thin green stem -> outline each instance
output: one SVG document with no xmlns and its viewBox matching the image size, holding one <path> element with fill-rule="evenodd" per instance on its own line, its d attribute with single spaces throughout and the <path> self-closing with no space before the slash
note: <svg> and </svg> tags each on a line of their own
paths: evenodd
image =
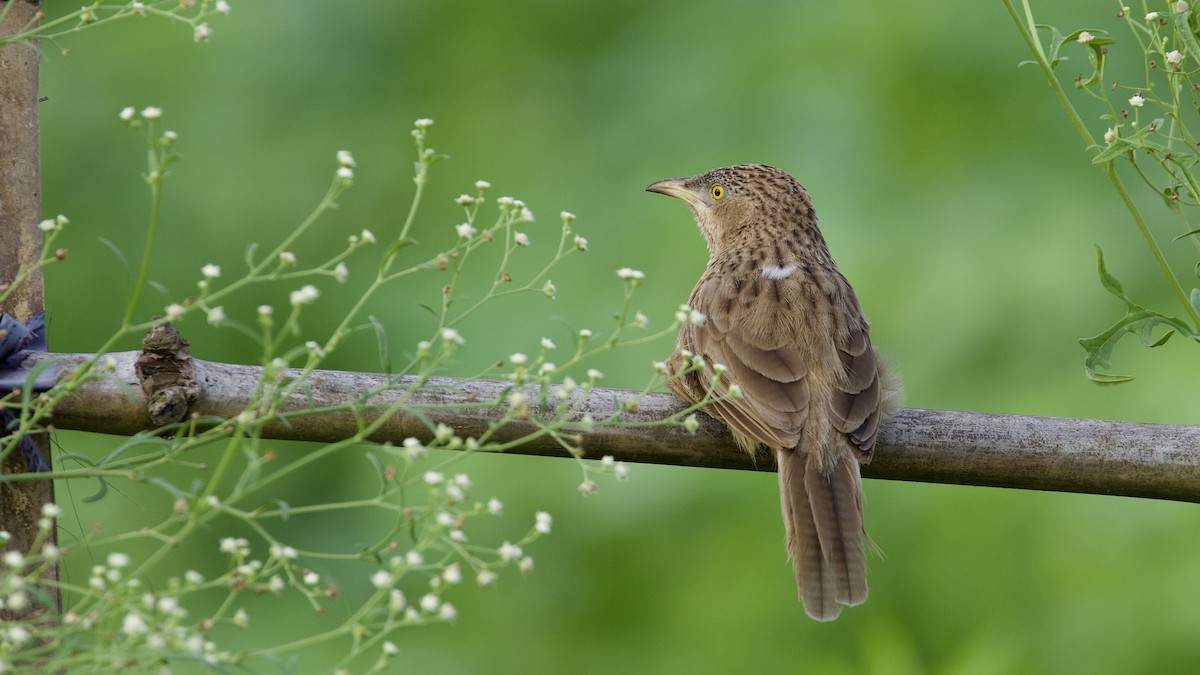
<svg viewBox="0 0 1200 675">
<path fill-rule="evenodd" d="M 1037 28 L 1028 0 L 1022 0 L 1024 21 L 1013 5 L 1012 0 L 1004 0 L 1004 4 L 1026 43 L 1035 56 L 1035 60 L 1045 76 L 1056 97 L 1085 142 L 1098 153 L 1100 149 L 1093 139 L 1085 123 L 1073 106 L 1061 84 L 1055 76 L 1052 67 L 1036 34 Z M 1135 204 L 1117 173 L 1113 161 L 1104 164 L 1104 171 L 1126 207 L 1147 244 L 1160 269 L 1180 302 L 1186 310 L 1196 330 L 1200 332 L 1200 314 L 1192 305 L 1186 292 L 1170 267 L 1139 209 Z"/>
<path fill-rule="evenodd" d="M 158 169 L 158 162 L 152 162 L 152 172 L 148 180 L 151 188 L 151 205 L 146 240 L 137 278 L 133 287 L 131 296 L 122 321 L 122 328 L 127 329 L 132 323 L 144 289 L 148 280 L 148 274 L 159 218 L 163 175 Z"/>
</svg>

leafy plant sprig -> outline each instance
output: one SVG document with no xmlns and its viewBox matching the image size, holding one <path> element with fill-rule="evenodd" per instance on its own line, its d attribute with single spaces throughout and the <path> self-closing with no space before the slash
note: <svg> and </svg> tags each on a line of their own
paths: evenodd
<svg viewBox="0 0 1200 675">
<path fill-rule="evenodd" d="M 1200 205 L 1200 183 L 1195 169 L 1200 156 L 1195 129 L 1200 122 L 1200 27 L 1194 8 L 1185 0 L 1144 4 L 1138 15 L 1123 7 L 1117 14 L 1131 35 L 1132 49 L 1122 49 L 1108 32 L 1094 28 L 1067 33 L 1035 22 L 1028 0 L 1022 0 L 1020 12 L 1011 0 L 1004 3 L 1035 59 L 1023 63 L 1039 66 L 1064 110 L 1092 154 L 1092 163 L 1102 168 L 1131 217 L 1183 312 L 1183 318 L 1145 307 L 1133 300 L 1106 267 L 1101 247 L 1096 247 L 1098 272 L 1104 289 L 1125 303 L 1125 314 L 1101 334 L 1079 340 L 1086 352 L 1085 371 L 1090 380 L 1104 385 L 1130 381 L 1133 377 L 1109 373 L 1113 349 L 1124 336 L 1134 335 L 1145 348 L 1163 346 L 1175 333 L 1200 343 L 1200 262 L 1194 267 L 1190 292 L 1171 267 L 1151 227 L 1151 217 L 1136 200 L 1118 171 L 1118 165 L 1128 166 L 1178 220 L 1178 233 L 1172 241 L 1189 240 L 1199 252 L 1196 206 Z M 1105 130 L 1097 139 L 1055 73 L 1068 58 L 1063 52 L 1068 45 L 1084 48 L 1093 72 L 1073 78 L 1074 86 L 1100 105 Z M 1141 73 L 1136 82 L 1105 82 L 1106 65 L 1119 48 L 1122 58 L 1138 60 Z"/>
</svg>

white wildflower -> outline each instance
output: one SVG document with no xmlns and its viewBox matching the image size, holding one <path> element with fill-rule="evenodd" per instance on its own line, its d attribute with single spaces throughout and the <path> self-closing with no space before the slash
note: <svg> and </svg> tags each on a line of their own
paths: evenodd
<svg viewBox="0 0 1200 675">
<path fill-rule="evenodd" d="M 419 459 L 427 455 L 427 451 L 424 445 L 415 437 L 408 437 L 403 442 L 406 451 L 406 455 L 409 460 L 414 460 Z"/>
<path fill-rule="evenodd" d="M 389 594 L 389 609 L 395 612 L 403 610 L 407 604 L 406 598 L 401 590 L 397 589 L 392 589 Z"/>
<path fill-rule="evenodd" d="M 613 473 L 617 480 L 622 481 L 627 480 L 629 476 L 629 467 L 623 462 L 617 462 L 613 468 Z"/>
<path fill-rule="evenodd" d="M 290 301 L 293 306 L 310 304 L 316 300 L 320 295 L 320 291 L 314 286 L 309 284 L 296 291 L 293 291 L 290 295 Z"/>
<path fill-rule="evenodd" d="M 519 558 L 523 553 L 521 548 L 507 541 L 504 541 L 497 551 L 501 559 L 505 561 L 510 561 Z"/>
<path fill-rule="evenodd" d="M 131 612 L 124 617 L 122 624 L 122 631 L 126 634 L 132 636 L 142 635 L 148 632 L 149 628 L 142 616 L 136 612 Z"/>
<path fill-rule="evenodd" d="M 428 593 L 420 598 L 419 603 L 422 610 L 426 612 L 433 612 L 440 606 L 441 602 L 438 596 L 432 593 Z"/>
<path fill-rule="evenodd" d="M 6 633 L 8 641 L 18 646 L 23 645 L 31 639 L 32 635 L 25 627 L 18 625 L 10 627 Z"/>
<path fill-rule="evenodd" d="M 208 323 L 214 326 L 217 326 L 224 322 L 226 318 L 225 312 L 222 306 L 212 308 L 208 311 L 206 316 Z"/>
</svg>

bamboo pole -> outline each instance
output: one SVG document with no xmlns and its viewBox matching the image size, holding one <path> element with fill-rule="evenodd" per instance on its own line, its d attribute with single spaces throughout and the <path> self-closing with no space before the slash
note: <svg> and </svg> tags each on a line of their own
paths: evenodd
<svg viewBox="0 0 1200 675">
<path fill-rule="evenodd" d="M 1105 494 L 1200 502 L 1200 427 L 914 409 L 902 409 L 882 425 L 872 463 L 863 468 L 863 475 L 870 478 Z M 337 371 L 312 371 L 305 386 L 282 403 L 280 417 L 263 427 L 264 438 L 332 442 L 350 437 L 390 407 L 401 409 L 383 422 L 369 440 L 399 444 L 410 435 L 426 441 L 432 437 L 431 425 L 446 423 L 462 437 L 479 437 L 504 416 L 503 402 L 512 385 L 508 382 L 431 378 L 419 387 L 413 378 L 388 378 L 380 374 Z M 591 431 L 580 431 L 577 441 L 583 457 L 597 459 L 607 454 L 624 461 L 729 469 L 774 470 L 774 460 L 765 454 L 753 458 L 737 448 L 725 427 L 701 413 L 697 431 L 691 435 L 677 425 L 643 426 L 594 426 Z M 57 428 L 126 435 L 157 428 L 147 411 L 147 399 L 134 368 L 139 352 L 114 353 L 115 369 L 101 379 L 87 383 L 55 408 L 52 421 Z M 191 360 L 197 390 L 189 411 L 192 415 L 215 420 L 231 419 L 247 408 L 263 373 L 259 367 Z M 603 421 L 620 411 L 619 420 L 637 425 L 655 422 L 683 410 L 683 405 L 671 395 L 595 387 L 585 398 L 576 390 L 576 420 L 586 414 Z M 533 405 L 528 420 L 515 419 L 492 433 L 492 440 L 509 441 L 537 431 L 536 420 L 547 413 Z M 568 456 L 560 441 L 543 435 L 508 451 L 519 454 Z M 56 359 L 63 374 L 92 357 L 86 354 L 41 355 L 28 360 Z M 636 410 L 621 412 L 627 402 L 636 398 Z M 341 409 L 314 413 L 313 409 L 333 407 Z M 300 377 L 300 371 L 289 370 L 287 377 Z M 364 400 L 363 392 L 380 392 Z"/>
</svg>

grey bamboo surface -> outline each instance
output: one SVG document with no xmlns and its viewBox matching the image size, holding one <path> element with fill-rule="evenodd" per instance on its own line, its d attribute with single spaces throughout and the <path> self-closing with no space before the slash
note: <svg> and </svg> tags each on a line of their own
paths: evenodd
<svg viewBox="0 0 1200 675">
<path fill-rule="evenodd" d="M 882 426 L 873 461 L 862 470 L 870 478 L 1116 495 L 1200 502 L 1200 427 L 902 408 Z M 371 435 L 371 441 L 401 443 L 409 436 L 430 440 L 432 424 L 445 423 L 462 437 L 478 437 L 503 416 L 503 407 L 494 405 L 512 385 L 505 382 L 431 378 L 416 391 L 413 378 L 388 379 L 382 374 L 320 370 L 280 408 L 283 419 L 265 425 L 264 438 L 332 442 L 355 435 L 360 423 L 375 420 L 386 407 L 408 397 L 405 410 L 392 415 Z M 774 462 L 768 453 L 753 457 L 737 448 L 725 428 L 701 413 L 699 428 L 691 435 L 678 426 L 599 426 L 577 436 L 583 457 L 597 459 L 607 454 L 624 461 L 698 467 L 774 471 Z M 56 428 L 126 435 L 153 429 L 132 367 L 138 352 L 115 353 L 116 370 L 82 387 L 54 409 L 53 423 Z M 194 360 L 200 393 L 191 413 L 206 418 L 230 419 L 246 408 L 262 373 L 259 367 Z M 611 417 L 625 401 L 637 397 L 637 411 L 622 413 L 620 420 L 637 424 L 653 423 L 683 409 L 682 404 L 669 395 L 595 387 L 584 400 L 576 392 L 577 418 L 589 413 L 595 421 Z M 560 441 L 542 435 L 507 451 L 514 454 L 568 456 Z M 518 419 L 494 431 L 492 440 L 509 441 L 537 431 L 537 424 Z M 30 362 L 53 357 L 66 370 L 90 357 L 86 354 L 35 355 Z M 348 405 L 379 389 L 364 408 L 312 414 L 311 409 Z"/>
</svg>

